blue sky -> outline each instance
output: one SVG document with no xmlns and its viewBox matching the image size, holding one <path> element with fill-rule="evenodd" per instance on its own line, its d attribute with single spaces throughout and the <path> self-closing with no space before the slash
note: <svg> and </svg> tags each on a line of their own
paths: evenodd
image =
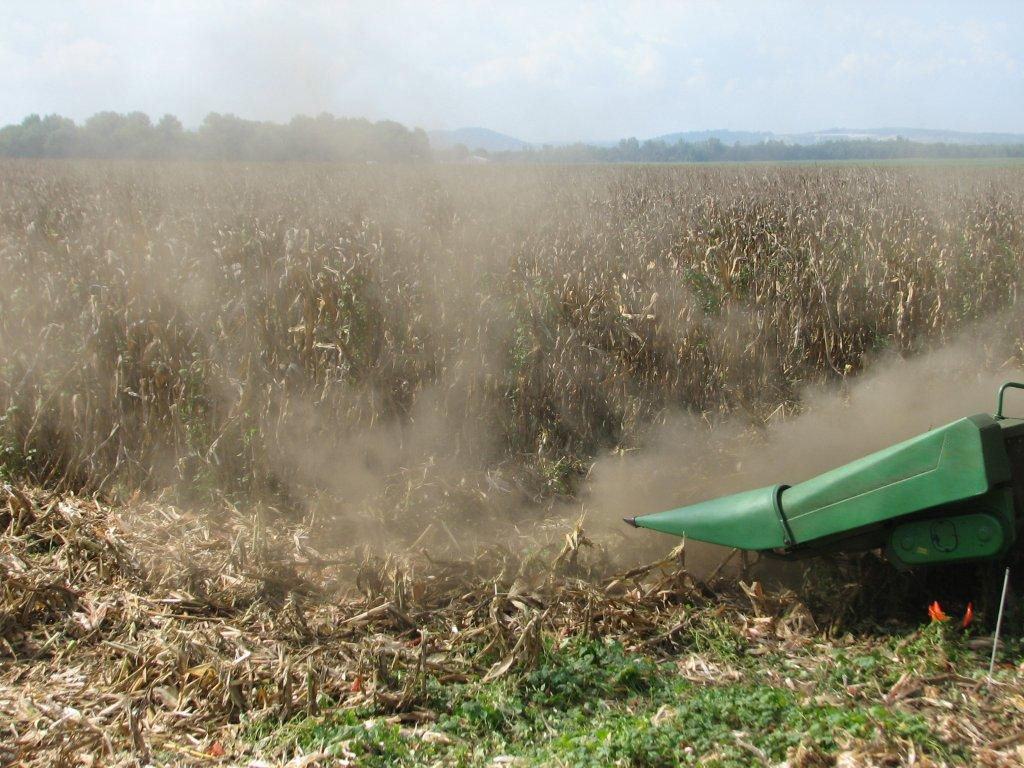
<svg viewBox="0 0 1024 768">
<path fill-rule="evenodd" d="M 170 111 L 192 126 L 210 111 L 232 112 L 247 118 L 285 120 L 300 112 L 388 118 L 423 127 L 485 126 L 528 140 L 606 139 L 715 128 L 792 132 L 838 127 L 911 127 L 979 131 L 1024 132 L 1024 2 L 600 2 L 373 2 L 263 1 L 250 3 L 184 0 L 160 2 L 5 0 L 0 6 L 0 123 L 16 122 L 29 113 L 61 113 L 79 120 L 99 110 L 142 110 L 155 117 Z"/>
</svg>

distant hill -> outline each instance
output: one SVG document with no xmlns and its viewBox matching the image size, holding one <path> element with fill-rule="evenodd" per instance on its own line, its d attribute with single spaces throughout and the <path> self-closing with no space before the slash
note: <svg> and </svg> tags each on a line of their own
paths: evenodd
<svg viewBox="0 0 1024 768">
<path fill-rule="evenodd" d="M 677 132 L 655 136 L 652 140 L 664 142 L 668 144 L 674 144 L 680 141 L 687 143 L 701 143 L 712 139 L 716 139 L 728 145 L 738 144 L 743 145 L 749 145 L 758 144 L 776 137 L 770 132 L 734 131 L 730 130 L 704 130 L 700 131 L 691 131 Z"/>
<path fill-rule="evenodd" d="M 460 144 L 465 145 L 470 151 L 481 149 L 491 152 L 517 151 L 529 148 L 530 143 L 515 138 L 489 129 L 477 127 L 467 127 L 451 130 L 437 130 L 428 132 L 428 136 L 432 149 L 449 149 Z"/>
<path fill-rule="evenodd" d="M 856 129 L 835 128 L 823 131 L 778 136 L 774 137 L 787 143 L 808 144 L 840 140 L 891 140 L 899 137 L 920 143 L 939 143 L 969 145 L 1003 145 L 1024 143 L 1024 134 L 1016 133 L 974 132 L 963 132 L 946 130 L 888 127 L 886 128 Z"/>
<path fill-rule="evenodd" d="M 1012 145 L 1024 144 L 1024 134 L 985 132 L 962 132 L 945 130 L 890 127 L 862 129 L 834 128 L 825 130 L 787 134 L 781 134 L 765 131 L 706 130 L 677 132 L 655 136 L 651 140 L 674 144 L 680 141 L 687 143 L 702 143 L 714 138 L 727 145 L 749 146 L 768 141 L 779 141 L 787 144 L 808 145 L 832 141 L 866 140 L 873 141 L 891 140 L 900 137 L 920 143 L 940 143 L 966 145 Z"/>
</svg>

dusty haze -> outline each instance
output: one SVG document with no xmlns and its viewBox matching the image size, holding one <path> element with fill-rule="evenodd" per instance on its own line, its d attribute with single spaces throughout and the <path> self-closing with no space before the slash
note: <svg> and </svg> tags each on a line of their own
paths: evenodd
<svg viewBox="0 0 1024 768">
<path fill-rule="evenodd" d="M 794 482 L 963 414 L 992 409 L 995 385 L 1017 367 L 1020 338 L 1016 301 L 1023 243 L 1020 175 L 1001 168 L 526 168 L 180 165 L 27 162 L 1 164 L 0 275 L 0 439 L 5 469 L 39 483 L 127 498 L 140 491 L 209 510 L 258 507 L 273 516 L 314 518 L 321 546 L 513 542 L 585 517 L 586 529 L 619 545 L 666 550 L 674 542 L 622 526 L 620 518 L 769 483 Z"/>
</svg>

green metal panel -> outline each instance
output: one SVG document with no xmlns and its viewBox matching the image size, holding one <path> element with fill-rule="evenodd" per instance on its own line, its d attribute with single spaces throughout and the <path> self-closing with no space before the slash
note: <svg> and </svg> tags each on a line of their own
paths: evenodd
<svg viewBox="0 0 1024 768">
<path fill-rule="evenodd" d="M 927 518 L 897 525 L 892 532 L 887 551 L 891 560 L 905 566 L 947 563 L 991 558 L 1002 554 L 1014 539 L 1014 511 L 1012 491 L 1006 487 L 996 489 L 970 505 L 971 513 L 958 515 Z"/>
<path fill-rule="evenodd" d="M 636 526 L 730 547 L 749 549 L 770 549 L 781 548 L 791 543 L 779 505 L 779 496 L 785 486 L 777 485 L 715 499 L 690 506 L 638 517 L 632 521 Z"/>
<path fill-rule="evenodd" d="M 875 524 L 940 505 L 954 503 L 986 494 L 994 485 L 1010 480 L 1010 470 L 1000 427 L 991 417 L 981 415 L 963 419 L 888 448 L 789 488 L 782 493 L 781 504 L 786 520 L 797 544 Z"/>
<path fill-rule="evenodd" d="M 887 551 L 890 559 L 906 566 L 947 563 L 994 557 L 1002 550 L 1005 543 L 1003 531 L 994 517 L 984 514 L 972 514 L 958 516 L 928 519 L 900 525 L 894 531 Z"/>
</svg>

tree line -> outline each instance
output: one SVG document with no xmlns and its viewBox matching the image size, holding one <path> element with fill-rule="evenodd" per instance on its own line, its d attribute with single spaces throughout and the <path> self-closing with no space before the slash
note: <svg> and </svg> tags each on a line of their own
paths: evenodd
<svg viewBox="0 0 1024 768">
<path fill-rule="evenodd" d="M 772 140 L 756 144 L 726 144 L 715 138 L 697 142 L 625 139 L 611 146 L 576 144 L 491 153 L 461 146 L 432 152 L 427 135 L 421 128 L 410 129 L 394 121 L 373 122 L 362 118 L 340 118 L 326 113 L 315 117 L 297 116 L 285 124 L 243 119 L 231 114 L 210 113 L 196 129 L 186 129 L 177 117 L 167 114 L 154 123 L 145 113 L 100 112 L 80 124 L 60 115 L 30 115 L 20 123 L 0 128 L 0 156 L 19 157 L 233 160 L 256 161 L 308 161 L 401 162 L 433 159 L 455 162 L 486 158 L 492 161 L 556 163 L 622 163 L 879 160 L 922 159 L 1023 158 L 1024 145 L 977 145 L 917 142 L 902 138 L 887 140 L 833 140 L 812 144 L 793 144 Z"/>
<path fill-rule="evenodd" d="M 546 146 L 497 155 L 500 159 L 533 162 L 568 163 L 583 163 L 748 162 L 874 160 L 924 159 L 1024 158 L 1024 144 L 1007 145 L 995 144 L 978 145 L 916 142 L 903 138 L 884 140 L 854 139 L 832 140 L 811 144 L 791 144 L 774 140 L 753 144 L 726 144 L 714 137 L 705 141 L 668 143 L 660 140 L 639 141 L 630 137 L 610 146 L 589 145 L 581 143 L 561 146 Z"/>
<path fill-rule="evenodd" d="M 353 161 L 415 161 L 430 158 L 429 137 L 420 129 L 411 130 L 394 121 L 373 122 L 360 118 L 340 118 L 326 113 L 315 117 L 299 116 L 284 124 L 246 120 L 233 115 L 210 113 L 195 130 L 186 129 L 177 117 L 167 114 L 154 124 L 145 113 L 100 112 L 78 125 L 67 117 L 30 115 L 21 122 L 0 129 L 0 156 L 17 157 L 244 160 Z"/>
</svg>

